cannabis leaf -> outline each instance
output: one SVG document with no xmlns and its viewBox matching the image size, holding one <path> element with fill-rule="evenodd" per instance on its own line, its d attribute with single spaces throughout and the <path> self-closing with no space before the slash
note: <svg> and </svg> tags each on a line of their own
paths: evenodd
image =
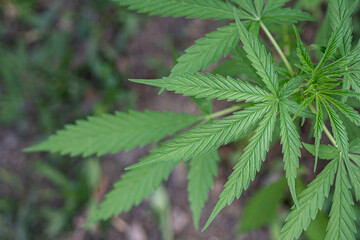
<svg viewBox="0 0 360 240">
<path fill-rule="evenodd" d="M 280 103 L 280 123 L 281 133 L 280 131 L 281 139 L 282 149 L 284 156 L 284 160 L 287 180 L 292 197 L 297 205 L 298 205 L 296 194 L 295 184 L 295 180 L 297 176 L 297 170 L 299 166 L 299 158 L 301 154 L 300 150 L 301 146 L 300 137 L 298 134 L 295 124 L 294 124 L 287 108 L 283 103 Z"/>
<path fill-rule="evenodd" d="M 235 62 L 236 62 L 237 66 L 243 75 L 247 76 L 250 80 L 255 82 L 259 85 L 261 86 L 264 85 L 259 76 L 260 75 L 257 75 L 256 71 L 249 60 L 246 56 L 246 53 L 243 48 L 244 47 L 238 46 L 236 48 L 231 51 L 232 57 Z"/>
<path fill-rule="evenodd" d="M 317 19 L 309 14 L 298 9 L 282 8 L 285 4 L 291 0 L 267 0 L 269 1 L 261 0 L 252 1 L 250 0 L 232 0 L 239 5 L 239 7 L 250 13 L 254 18 L 256 20 L 260 20 L 264 22 L 273 23 L 295 23 L 299 21 L 313 21 Z"/>
<path fill-rule="evenodd" d="M 220 159 L 218 152 L 215 150 L 205 154 L 203 154 L 198 157 L 191 160 L 189 168 L 188 177 L 189 182 L 188 185 L 190 208 L 193 214 L 193 220 L 195 228 L 198 229 L 200 216 L 202 210 L 208 197 L 208 192 L 213 186 L 213 178 L 217 176 L 217 164 Z"/>
<path fill-rule="evenodd" d="M 256 174 L 260 169 L 262 162 L 264 161 L 272 139 L 276 118 L 277 104 L 273 104 L 271 109 L 260 122 L 258 127 L 256 128 L 255 133 L 251 138 L 249 143 L 245 149 L 243 154 L 235 166 L 233 171 L 228 180 L 225 184 L 223 192 L 219 195 L 219 200 L 203 229 L 204 230 L 208 227 L 215 217 L 226 205 L 230 205 L 235 198 L 239 198 L 244 190 L 248 188 L 251 180 L 253 180 Z"/>
<path fill-rule="evenodd" d="M 336 142 L 338 146 L 337 146 L 342 155 L 345 159 L 348 159 L 349 149 L 349 142 L 346 130 L 344 125 L 339 116 L 335 111 L 323 97 L 320 97 L 328 113 L 333 132 Z"/>
<path fill-rule="evenodd" d="M 199 98 L 206 98 L 211 99 L 216 98 L 219 100 L 235 101 L 258 102 L 262 102 L 276 99 L 275 97 L 261 88 L 248 82 L 228 77 L 224 77 L 220 75 L 206 74 L 197 73 L 191 74 L 176 75 L 156 80 L 144 80 L 134 79 L 130 81 L 160 87 L 177 93 L 181 93 L 185 96 L 193 96 Z"/>
<path fill-rule="evenodd" d="M 127 211 L 141 202 L 144 198 L 148 198 L 153 191 L 160 185 L 162 181 L 167 179 L 173 168 L 177 165 L 173 162 L 169 161 L 165 163 L 156 163 L 150 164 L 134 169 L 123 174 L 120 180 L 114 184 L 114 189 L 109 192 L 105 197 L 105 200 L 100 205 L 93 215 L 89 223 L 92 223 L 100 220 L 104 220 L 117 215 L 124 211 Z"/>
<path fill-rule="evenodd" d="M 320 141 L 321 141 L 324 123 L 323 116 L 323 112 L 321 102 L 318 96 L 316 96 L 316 115 L 317 113 L 316 120 L 314 129 L 315 145 L 315 160 L 314 171 L 316 170 L 317 166 L 319 151 Z"/>
<path fill-rule="evenodd" d="M 219 61 L 221 57 L 226 56 L 231 50 L 235 48 L 239 41 L 239 36 L 235 24 L 231 24 L 220 28 L 217 31 L 207 34 L 206 37 L 195 41 L 195 45 L 192 46 L 185 50 L 185 54 L 177 59 L 177 63 L 170 72 L 174 74 L 193 73 L 203 69 L 206 69 L 211 63 L 215 63 Z"/>
<path fill-rule="evenodd" d="M 336 179 L 335 187 L 335 191 L 333 197 L 333 201 L 330 213 L 330 218 L 329 223 L 327 229 L 327 234 L 324 240 L 342 239 L 351 240 L 355 240 L 355 236 L 356 228 L 355 223 L 356 217 L 352 206 L 354 203 L 352 197 L 351 190 L 350 192 L 351 187 L 349 181 L 346 170 L 345 163 L 343 160 L 340 160 Z"/>
<path fill-rule="evenodd" d="M 333 31 L 328 42 L 326 49 L 323 56 L 318 64 L 315 69 L 315 71 L 322 68 L 327 61 L 331 59 L 340 45 L 343 38 L 343 36 L 344 32 L 342 31 L 345 24 L 347 24 L 343 20 L 339 26 L 338 25 L 335 31 Z"/>
<path fill-rule="evenodd" d="M 360 166 L 358 166 L 354 163 L 352 161 L 348 161 L 347 166 L 349 174 L 349 177 L 351 181 L 355 194 L 357 201 L 360 201 Z"/>
<path fill-rule="evenodd" d="M 290 213 L 286 219 L 286 223 L 283 227 L 280 235 L 279 240 L 291 240 L 299 238 L 303 230 L 306 230 L 309 225 L 311 220 L 315 219 L 318 212 L 322 207 L 326 197 L 329 195 L 330 188 L 333 183 L 339 160 L 335 159 L 330 162 L 324 169 L 309 185 L 303 192 L 301 192 L 298 198 L 299 204 L 298 208 L 294 205 Z"/>
<path fill-rule="evenodd" d="M 261 19 L 263 22 L 276 23 L 296 23 L 299 21 L 316 21 L 317 19 L 309 14 L 305 12 L 298 9 L 285 8 L 281 8 L 275 10 L 263 13 Z"/>
<path fill-rule="evenodd" d="M 299 59 L 298 72 L 294 71 L 286 56 L 265 24 L 270 23 L 293 23 L 303 20 L 315 20 L 309 14 L 300 10 L 282 7 L 290 0 L 115 0 L 121 5 L 142 13 L 153 15 L 193 18 L 235 19 L 237 23 L 231 23 L 208 34 L 186 50 L 184 55 L 179 57 L 169 77 L 151 80 L 138 79 L 131 81 L 158 87 L 190 97 L 200 106 L 203 116 L 152 111 L 120 113 L 89 118 L 68 126 L 45 141 L 27 151 L 47 151 L 76 156 L 103 155 L 158 142 L 167 136 L 171 136 L 192 125 L 191 129 L 182 132 L 170 139 L 161 143 L 137 163 L 128 168 L 95 213 L 91 222 L 109 218 L 137 205 L 151 194 L 170 174 L 180 161 L 189 161 L 188 182 L 189 200 L 195 228 L 199 227 L 199 219 L 216 175 L 219 158 L 217 150 L 220 146 L 234 141 L 252 132 L 249 142 L 227 181 L 216 205 L 203 230 L 207 228 L 221 210 L 240 197 L 254 179 L 265 159 L 271 143 L 280 138 L 287 181 L 294 204 L 280 233 L 280 240 L 291 240 L 300 236 L 318 214 L 328 196 L 336 176 L 335 188 L 326 239 L 355 239 L 355 216 L 353 209 L 352 188 L 358 201 L 360 198 L 360 139 L 348 143 L 350 138 L 354 138 L 360 124 L 360 115 L 351 96 L 360 99 L 360 42 L 352 49 L 352 15 L 358 0 L 349 8 L 349 2 L 344 0 L 330 0 L 329 12 L 330 24 L 333 31 L 326 47 L 318 47 L 323 54 L 318 63 L 312 60 L 295 25 L 294 30 L 297 41 L 296 53 Z M 295 191 L 295 182 L 299 165 L 301 143 L 298 128 L 297 116 L 313 120 L 315 145 L 303 144 L 307 150 L 315 156 L 315 171 L 319 158 L 329 160 L 327 165 L 298 197 Z M 270 53 L 258 38 L 260 28 L 262 28 L 287 68 L 276 66 Z M 241 102 L 241 104 L 213 113 L 211 99 Z M 220 65 L 211 73 L 199 73 L 231 52 L 232 59 Z M 320 145 L 323 132 L 327 135 L 333 146 Z M 271 215 L 282 197 L 277 196 Z M 331 131 L 324 125 L 328 117 L 330 121 Z M 213 119 L 233 113 L 219 121 Z M 278 191 L 283 193 L 281 183 Z M 241 40 L 243 48 L 237 43 Z"/>
<path fill-rule="evenodd" d="M 127 6 L 130 10 L 135 10 L 140 13 L 147 13 L 151 16 L 152 15 L 157 15 L 177 17 L 195 18 L 199 17 L 201 19 L 213 18 L 218 19 L 233 19 L 232 10 L 234 5 L 217 0 L 115 0 L 122 6 Z M 245 12 L 239 10 L 239 15 L 244 19 L 248 19 L 251 17 Z"/>
<path fill-rule="evenodd" d="M 287 186 L 286 179 L 283 177 L 278 180 L 267 185 L 254 193 L 248 201 L 244 207 L 240 222 L 240 230 L 242 233 L 251 231 L 267 225 L 272 222 L 276 218 L 276 214 L 283 201 Z M 266 199 L 266 204 L 264 204 L 264 199 Z"/>
<path fill-rule="evenodd" d="M 294 31 L 297 39 L 297 54 L 302 64 L 302 68 L 306 73 L 310 73 L 313 71 L 314 67 L 310 57 L 305 47 L 300 38 L 299 32 L 295 26 L 293 26 Z"/>
<path fill-rule="evenodd" d="M 161 162 L 172 161 L 176 162 L 181 160 L 186 161 L 192 158 L 198 157 L 200 155 L 216 149 L 221 146 L 237 139 L 244 134 L 250 131 L 253 126 L 271 109 L 272 103 L 264 102 L 234 113 L 232 116 L 226 117 L 221 120 L 217 120 L 213 122 L 190 130 L 181 134 L 170 140 L 163 143 L 157 148 L 151 151 L 151 154 L 142 159 L 138 164 L 133 165 L 128 169 L 139 167 L 143 165 L 155 162 Z"/>
<path fill-rule="evenodd" d="M 141 159 L 139 164 L 133 166 L 128 172 L 123 175 L 121 180 L 115 184 L 114 189 L 106 196 L 106 200 L 101 204 L 92 221 L 93 222 L 103 219 L 107 219 L 112 216 L 128 210 L 133 206 L 139 204 L 143 199 L 148 197 L 155 188 L 164 180 L 169 176 L 172 168 L 176 166 L 181 159 L 188 160 L 191 158 L 196 158 L 202 155 L 217 149 L 221 145 L 234 140 L 251 130 L 252 125 L 256 124 L 270 108 L 269 103 L 265 104 L 258 104 L 241 111 L 235 113 L 231 116 L 213 122 L 209 124 L 197 127 L 179 135 L 173 139 L 163 143 L 161 146 L 151 151 L 150 155 Z"/>
<path fill-rule="evenodd" d="M 130 111 L 127 113 L 118 112 L 114 115 L 107 114 L 97 117 L 90 117 L 86 120 L 78 120 L 75 124 L 66 126 L 64 130 L 61 130 L 47 140 L 33 147 L 26 149 L 28 151 L 48 151 L 54 153 L 60 152 L 63 155 L 68 154 L 75 156 L 81 155 L 85 157 L 94 154 L 100 156 L 109 153 L 115 153 L 123 150 L 127 151 L 138 146 L 144 146 L 153 142 L 157 142 L 167 136 L 170 136 L 200 120 L 201 116 L 166 112 L 156 112 L 148 111 L 142 112 Z"/>
<path fill-rule="evenodd" d="M 240 38 L 244 45 L 244 49 L 249 59 L 252 63 L 253 67 L 257 70 L 257 73 L 268 88 L 274 95 L 278 95 L 278 77 L 275 71 L 275 67 L 271 55 L 267 51 L 264 45 L 262 45 L 258 39 L 253 35 L 247 31 L 243 24 L 240 22 L 239 17 L 236 11 L 234 11 L 237 27 L 240 37 Z"/>
<path fill-rule="evenodd" d="M 337 148 L 331 145 L 324 145 L 320 144 L 318 148 L 318 158 L 327 160 L 331 160 L 335 157 L 333 156 L 337 156 L 339 153 Z M 316 155 L 315 148 L 316 150 L 315 145 L 307 144 L 308 143 L 303 143 L 304 146 L 311 154 L 315 156 Z"/>
<path fill-rule="evenodd" d="M 324 98 L 330 102 L 342 113 L 350 120 L 355 124 L 355 125 L 360 126 L 360 116 L 358 112 L 353 108 L 344 103 L 333 98 L 329 96 L 325 95 L 323 95 L 323 99 Z"/>
<path fill-rule="evenodd" d="M 331 0 L 329 4 L 329 14 L 330 18 L 331 26 L 334 32 L 339 26 L 341 26 L 343 21 L 344 21 L 343 36 L 340 49 L 343 56 L 347 55 L 350 51 L 351 50 L 352 34 L 353 30 L 350 15 L 353 11 L 354 6 L 356 6 L 359 0 L 355 1 L 355 2 L 351 8 L 349 8 L 348 3 L 348 1 L 344 0 Z"/>
</svg>

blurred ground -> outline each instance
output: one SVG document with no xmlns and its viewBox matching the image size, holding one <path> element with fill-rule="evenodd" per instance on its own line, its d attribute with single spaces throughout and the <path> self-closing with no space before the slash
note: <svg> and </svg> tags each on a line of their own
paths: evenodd
<svg viewBox="0 0 360 240">
<path fill-rule="evenodd" d="M 140 206 L 109 221 L 88 229 L 82 228 L 87 216 L 120 176 L 124 168 L 135 162 L 147 153 L 148 147 L 97 159 L 76 159 L 45 154 L 23 154 L 22 149 L 39 141 L 63 126 L 85 116 L 118 110 L 123 111 L 131 108 L 196 113 L 197 109 L 190 99 L 168 92 L 158 95 L 157 89 L 128 82 L 127 78 L 154 78 L 167 75 L 173 64 L 173 50 L 182 51 L 196 40 L 223 24 L 211 20 L 205 21 L 140 16 L 119 7 L 110 1 L 92 0 L 58 1 L 54 0 L 40 1 L 2 0 L 0 6 L 0 129 L 0 239 L 64 239 L 68 240 L 95 239 L 157 240 L 162 238 L 163 233 L 152 209 L 153 200 L 146 200 Z M 180 164 L 164 185 L 168 193 L 171 209 L 172 229 L 175 239 L 244 240 L 269 240 L 269 228 L 263 228 L 248 234 L 237 235 L 239 218 L 242 212 L 241 208 L 257 187 L 263 185 L 272 176 L 267 169 L 279 167 L 274 161 L 268 161 L 262 173 L 265 177 L 256 179 L 249 190 L 243 194 L 241 201 L 237 201 L 221 213 L 207 231 L 202 233 L 194 229 L 186 192 L 187 183 L 185 166 Z M 218 177 L 203 214 L 201 225 L 210 214 L 233 165 L 233 156 L 241 151 L 241 146 L 234 144 L 221 149 L 222 160 Z M 275 161 L 280 155 L 280 150 L 275 146 L 268 157 Z M 305 42 L 311 42 L 315 35 L 313 30 L 306 34 Z M 229 103 L 217 102 L 214 109 L 223 109 Z M 309 155 L 304 152 L 304 163 Z M 305 179 L 312 179 L 309 173 Z"/>
</svg>

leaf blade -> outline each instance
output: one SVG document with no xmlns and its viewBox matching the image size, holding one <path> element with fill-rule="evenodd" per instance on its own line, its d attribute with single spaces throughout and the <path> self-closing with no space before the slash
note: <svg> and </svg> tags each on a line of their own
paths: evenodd
<svg viewBox="0 0 360 240">
<path fill-rule="evenodd" d="M 348 179 L 345 164 L 345 160 L 341 160 L 339 163 L 338 171 L 336 179 L 335 188 L 332 205 L 330 213 L 330 218 L 329 223 L 327 229 L 327 234 L 324 240 L 340 239 L 355 240 L 355 236 L 356 228 L 355 223 L 356 217 L 352 207 L 354 204 L 352 197 L 351 190 L 350 192 L 351 187 Z"/>
<path fill-rule="evenodd" d="M 188 74 L 178 75 L 156 80 L 131 80 L 131 81 L 144 84 L 165 88 L 166 90 L 175 91 L 175 93 L 180 93 L 186 96 L 192 96 L 198 98 L 204 98 L 211 99 L 215 98 L 219 100 L 235 101 L 240 102 L 240 101 L 253 102 L 262 102 L 274 99 L 274 96 L 259 87 L 248 82 L 235 79 L 231 77 L 227 77 L 227 78 L 217 74 L 208 74 L 197 73 L 193 74 Z"/>
<path fill-rule="evenodd" d="M 299 198 L 299 206 L 298 208 L 294 205 L 289 215 L 287 216 L 285 225 L 283 227 L 280 235 L 279 240 L 290 240 L 299 238 L 303 230 L 306 230 L 310 223 L 311 219 L 315 218 L 318 212 L 322 207 L 326 197 L 328 197 L 330 191 L 330 187 L 334 180 L 338 164 L 338 160 L 334 160 L 329 163 L 321 173 L 312 181 L 304 191 L 300 193 Z"/>
<path fill-rule="evenodd" d="M 64 130 L 61 130 L 47 140 L 33 147 L 26 149 L 26 151 L 47 151 L 64 155 L 78 156 L 81 155 L 85 157 L 95 154 L 99 156 L 109 153 L 115 153 L 123 150 L 127 151 L 138 146 L 144 146 L 153 142 L 157 142 L 167 136 L 171 136 L 182 129 L 187 127 L 202 119 L 199 115 L 181 114 L 166 112 L 160 112 L 146 111 L 144 112 L 130 111 L 128 113 L 118 112 L 114 115 L 107 114 L 97 117 L 89 117 L 88 120 L 81 120 L 71 125 L 67 125 Z"/>
<path fill-rule="evenodd" d="M 174 138 L 161 144 L 159 147 L 151 151 L 150 155 L 144 157 L 142 161 L 128 168 L 128 169 L 140 167 L 140 166 L 156 162 L 177 161 L 181 160 L 186 161 L 190 159 L 213 150 L 238 138 L 244 134 L 249 132 L 254 125 L 265 115 L 265 113 L 271 109 L 271 103 L 261 103 L 256 105 L 234 113 L 234 114 L 221 120 L 216 120 L 209 124 L 198 127 L 178 135 Z"/>
<path fill-rule="evenodd" d="M 218 202 L 203 229 L 203 231 L 207 228 L 217 215 L 226 205 L 230 205 L 236 197 L 238 199 L 241 195 L 243 190 L 247 189 L 251 181 L 255 178 L 256 172 L 260 170 L 261 164 L 265 159 L 266 153 L 269 149 L 273 131 L 275 126 L 277 108 L 278 106 L 274 104 L 269 112 L 264 117 L 259 124 L 259 125 L 246 148 L 238 163 L 236 164 L 232 173 L 229 177 L 227 182 L 225 183 L 223 192 L 220 194 Z"/>
<path fill-rule="evenodd" d="M 261 78 L 270 91 L 277 96 L 279 87 L 277 74 L 275 70 L 275 66 L 272 59 L 271 55 L 255 36 L 248 32 L 242 23 L 240 22 L 238 14 L 234 11 L 235 18 L 238 31 L 239 32 L 240 38 L 244 45 L 244 49 L 247 54 L 249 59 L 252 63 L 253 67 L 257 70 L 257 73 Z"/>
<path fill-rule="evenodd" d="M 129 171 L 122 175 L 121 179 L 115 183 L 113 189 L 105 196 L 105 200 L 100 205 L 90 220 L 88 224 L 91 224 L 101 220 L 109 219 L 111 216 L 115 216 L 125 211 L 129 210 L 134 206 L 138 205 L 143 199 L 148 198 L 155 189 L 160 185 L 162 181 L 168 178 L 172 170 L 176 165 L 176 163 L 170 161 L 166 163 L 157 163 L 151 164 Z"/>
<path fill-rule="evenodd" d="M 205 69 L 213 63 L 215 63 L 219 61 L 221 57 L 226 56 L 230 51 L 236 47 L 240 39 L 236 28 L 235 24 L 231 24 L 226 26 L 219 28 L 214 32 L 208 34 L 203 38 L 195 41 L 195 45 L 190 46 L 189 48 L 185 50 L 185 54 L 178 58 L 177 62 L 171 71 L 171 75 L 177 74 L 190 73 L 194 73 Z"/>
<path fill-rule="evenodd" d="M 213 188 L 213 178 L 217 176 L 217 164 L 220 159 L 218 152 L 215 150 L 205 154 L 201 155 L 196 158 L 192 159 L 190 163 L 188 175 L 188 189 L 189 194 L 188 198 L 190 203 L 190 208 L 192 212 L 193 216 L 193 220 L 195 229 L 198 229 L 201 212 L 204 207 L 207 200 L 209 191 Z"/>
<path fill-rule="evenodd" d="M 284 164 L 284 168 L 286 172 L 286 176 L 290 191 L 292 197 L 296 205 L 298 205 L 298 200 L 297 200 L 295 184 L 295 180 L 297 176 L 297 170 L 299 166 L 299 158 L 301 155 L 300 149 L 302 146 L 300 141 L 300 137 L 289 113 L 285 106 L 280 102 L 280 124 L 281 130 L 280 132 Z"/>
<path fill-rule="evenodd" d="M 232 10 L 234 6 L 229 3 L 225 3 L 221 1 L 213 0 L 116 0 L 116 2 L 122 6 L 126 6 L 131 10 L 135 10 L 140 13 L 146 13 L 150 15 L 157 15 L 177 17 L 195 18 L 206 19 L 210 18 L 221 19 L 232 19 Z M 246 19 L 250 16 L 242 11 L 239 11 L 239 15 L 243 18 Z"/>
</svg>

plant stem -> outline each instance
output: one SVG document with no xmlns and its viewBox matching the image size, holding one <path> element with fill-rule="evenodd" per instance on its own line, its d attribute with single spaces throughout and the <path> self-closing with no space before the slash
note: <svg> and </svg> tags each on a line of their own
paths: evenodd
<svg viewBox="0 0 360 240">
<path fill-rule="evenodd" d="M 328 137 L 332 144 L 336 147 L 337 147 L 337 145 L 336 141 L 332 135 L 329 130 L 325 125 L 324 123 L 323 125 L 323 129 L 325 133 Z"/>
<path fill-rule="evenodd" d="M 285 65 L 289 72 L 292 77 L 293 75 L 294 77 L 295 73 L 287 58 L 282 50 L 272 35 L 268 29 L 262 21 L 260 21 L 260 25 L 263 30 L 273 45 L 280 56 Z"/>
<path fill-rule="evenodd" d="M 325 133 L 329 139 L 332 144 L 336 147 L 337 147 L 337 145 L 336 141 L 329 130 L 326 126 L 327 125 L 323 124 L 322 127 Z M 315 114 L 317 114 L 317 112 L 313 106 L 312 105 L 311 103 L 309 106 L 309 107 L 311 111 Z"/>
<path fill-rule="evenodd" d="M 220 111 L 213 113 L 209 115 L 205 116 L 205 120 L 208 121 L 206 120 L 214 119 L 214 118 L 222 116 L 233 112 L 236 111 L 240 110 L 248 106 L 248 104 L 243 104 L 241 105 L 235 105 L 229 108 L 224 109 Z"/>
</svg>

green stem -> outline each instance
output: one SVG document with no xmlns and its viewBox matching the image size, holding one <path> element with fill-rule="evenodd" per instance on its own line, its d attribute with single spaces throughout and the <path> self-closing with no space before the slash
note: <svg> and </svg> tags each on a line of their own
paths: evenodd
<svg viewBox="0 0 360 240">
<path fill-rule="evenodd" d="M 337 145 L 336 141 L 332 135 L 329 130 L 325 125 L 324 123 L 323 125 L 323 129 L 325 133 L 328 137 L 332 144 L 336 147 L 337 147 Z"/>
<path fill-rule="evenodd" d="M 322 127 L 325 133 L 329 139 L 332 144 L 336 147 L 337 147 L 337 145 L 336 141 L 329 130 L 326 126 L 327 125 L 323 124 Z M 317 112 L 313 106 L 312 105 L 311 103 L 309 106 L 309 107 L 311 111 L 315 114 L 317 114 Z"/>
<path fill-rule="evenodd" d="M 280 56 L 285 65 L 289 72 L 292 77 L 293 75 L 294 77 L 295 73 L 292 67 L 284 53 L 272 35 L 268 29 L 262 21 L 260 21 L 260 25 L 263 30 L 273 45 Z"/>
<path fill-rule="evenodd" d="M 232 112 L 240 110 L 248 106 L 248 104 L 243 104 L 241 105 L 235 105 L 229 108 L 227 108 L 223 110 L 213 113 L 209 115 L 205 116 L 205 120 L 208 121 L 208 120 L 223 116 L 224 115 L 226 115 L 232 113 Z"/>
</svg>

